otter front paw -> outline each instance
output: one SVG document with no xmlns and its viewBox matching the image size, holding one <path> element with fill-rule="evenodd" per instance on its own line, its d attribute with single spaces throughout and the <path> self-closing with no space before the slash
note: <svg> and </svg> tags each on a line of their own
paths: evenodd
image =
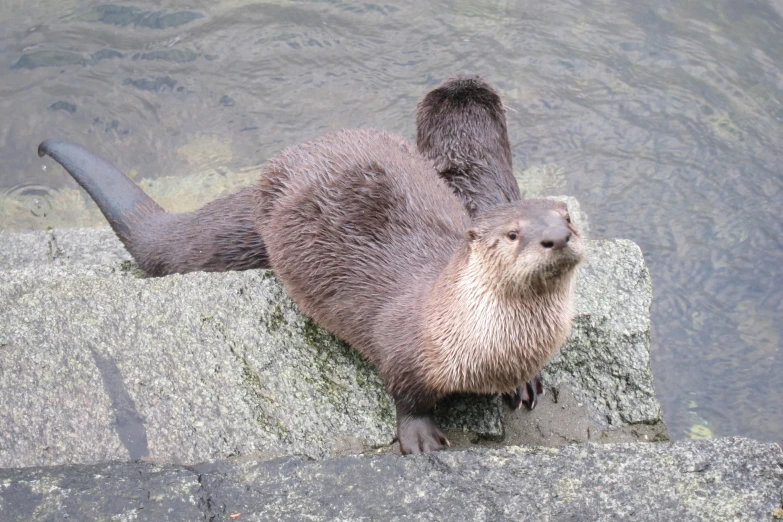
<svg viewBox="0 0 783 522">
<path fill-rule="evenodd" d="M 400 449 L 403 454 L 410 454 L 441 450 L 446 446 L 450 446 L 450 442 L 434 422 L 430 416 L 398 416 L 398 422 L 397 437 L 400 443 Z"/>
<path fill-rule="evenodd" d="M 523 403 L 528 410 L 532 410 L 537 406 L 538 397 L 543 395 L 545 391 L 540 378 L 540 374 L 536 374 L 534 378 L 519 387 L 514 393 L 509 396 L 510 405 L 512 409 L 518 409 Z"/>
</svg>

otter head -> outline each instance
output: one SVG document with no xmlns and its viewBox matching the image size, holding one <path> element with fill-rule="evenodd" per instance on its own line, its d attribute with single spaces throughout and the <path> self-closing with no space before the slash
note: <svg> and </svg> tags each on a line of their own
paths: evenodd
<svg viewBox="0 0 783 522">
<path fill-rule="evenodd" d="M 488 209 L 477 216 L 467 234 L 472 254 L 486 276 L 486 282 L 507 291 L 532 290 L 551 291 L 553 286 L 570 282 L 575 268 L 584 257 L 584 245 L 579 231 L 570 218 L 566 204 L 558 201 L 542 199 L 528 199 Z"/>
</svg>

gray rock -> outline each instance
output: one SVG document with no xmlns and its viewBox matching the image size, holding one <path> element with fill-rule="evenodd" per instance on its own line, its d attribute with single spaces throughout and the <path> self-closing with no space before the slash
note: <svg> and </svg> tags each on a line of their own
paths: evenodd
<svg viewBox="0 0 783 522">
<path fill-rule="evenodd" d="M 56 229 L 47 232 L 49 239 L 51 263 L 59 266 L 80 265 L 97 265 L 110 266 L 133 261 L 131 256 L 111 229 L 107 227 L 96 228 Z"/>
<path fill-rule="evenodd" d="M 206 509 L 203 492 L 196 473 L 183 467 L 165 466 L 139 462 L 135 463 L 117 463 L 92 466 L 71 466 L 0 470 L 0 521 L 72 520 L 77 521 L 107 520 L 190 521 L 202 520 Z"/>
<path fill-rule="evenodd" d="M 510 447 L 496 450 L 449 451 L 415 456 L 353 456 L 316 461 L 287 458 L 259 462 L 255 460 L 210 463 L 188 468 L 135 463 L 41 469 L 0 470 L 0 519 L 9 521 L 38 519 L 205 520 L 533 520 L 769 520 L 780 514 L 783 497 L 783 453 L 779 447 L 738 438 L 658 444 L 575 445 L 560 449 Z"/>
<path fill-rule="evenodd" d="M 655 398 L 650 363 L 650 309 L 652 298 L 652 284 L 639 247 L 631 241 L 618 239 L 607 241 L 590 241 L 589 261 L 581 268 L 578 282 L 577 315 L 571 335 L 565 346 L 543 371 L 545 384 L 556 388 L 562 384 L 571 385 L 588 406 L 592 420 L 600 427 L 620 426 L 632 424 L 654 424 L 662 421 L 660 405 Z"/>
<path fill-rule="evenodd" d="M 147 457 L 164 462 L 194 462 L 248 454 L 283 455 L 299 454 L 317 458 L 387 447 L 394 433 L 393 409 L 376 373 L 351 350 L 300 314 L 272 273 L 261 271 L 218 274 L 193 274 L 154 279 L 134 278 L 128 254 L 108 228 L 0 235 L 0 350 L 0 387 L 7 391 L 0 399 L 0 466 L 46 465 Z M 499 398 L 456 398 L 439 404 L 438 417 L 456 448 L 502 440 L 513 443 L 561 444 L 605 437 L 608 428 L 633 430 L 632 438 L 667 439 L 649 373 L 649 281 L 639 249 L 628 241 L 590 242 L 590 257 L 580 276 L 577 325 L 572 339 L 545 376 L 552 392 L 534 412 L 505 413 Z M 639 423 L 657 426 L 652 432 L 637 433 Z"/>
<path fill-rule="evenodd" d="M 350 349 L 300 314 L 270 271 L 214 274 L 199 273 L 155 279 L 140 279 L 90 267 L 77 268 L 51 267 L 47 269 L 0 271 L 0 344 L 3 354 L 0 375 L 0 467 L 126 460 L 134 456 L 169 462 L 194 462 L 247 454 L 327 456 L 387 445 L 393 437 L 394 412 L 377 374 Z"/>
<path fill-rule="evenodd" d="M 109 227 L 95 227 L 51 230 L 21 233 L 13 233 L 0 230 L 0 270 L 8 270 L 52 266 L 93 265 L 118 266 L 123 262 L 132 260 L 130 255 Z"/>
<path fill-rule="evenodd" d="M 50 241 L 46 232 L 14 233 L 0 230 L 0 270 L 7 270 L 51 264 L 52 260 L 50 252 Z"/>
</svg>

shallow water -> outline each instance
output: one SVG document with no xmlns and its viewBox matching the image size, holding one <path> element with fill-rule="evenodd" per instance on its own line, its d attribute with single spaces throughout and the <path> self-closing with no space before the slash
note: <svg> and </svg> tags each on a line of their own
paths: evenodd
<svg viewBox="0 0 783 522">
<path fill-rule="evenodd" d="M 283 147 L 342 127 L 373 126 L 413 137 L 415 103 L 443 78 L 464 72 L 479 72 L 503 91 L 517 169 L 549 163 L 563 170 L 541 192 L 575 194 L 590 217 L 592 237 L 630 237 L 642 247 L 654 280 L 653 357 L 657 391 L 674 438 L 741 435 L 783 443 L 783 221 L 779 216 L 783 189 L 783 1 L 635 2 L 631 0 L 568 2 L 467 1 L 370 3 L 358 1 L 181 1 L 120 3 L 2 0 L 0 14 L 0 228 L 21 229 L 104 223 L 62 169 L 35 156 L 39 141 L 53 136 L 78 142 L 109 159 L 152 192 L 165 208 L 183 210 L 256 179 L 258 165 Z"/>
</svg>

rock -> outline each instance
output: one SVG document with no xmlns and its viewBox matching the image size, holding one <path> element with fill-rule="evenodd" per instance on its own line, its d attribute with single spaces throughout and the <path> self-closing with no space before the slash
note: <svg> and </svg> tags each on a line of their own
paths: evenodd
<svg viewBox="0 0 783 522">
<path fill-rule="evenodd" d="M 52 468 L 0 470 L 0 519 L 11 522 L 35 519 L 208 520 L 511 520 L 770 520 L 783 501 L 783 454 L 779 446 L 739 438 L 654 444 L 574 445 L 560 449 L 514 447 L 443 452 L 413 456 L 353 456 L 317 461 L 288 458 L 265 461 L 249 460 L 211 463 L 188 467 L 136 462 Z"/>
<path fill-rule="evenodd" d="M 0 399 L 0 466 L 50 465 L 148 457 L 159 462 L 189 463 L 253 454 L 275 456 L 296 454 L 319 458 L 388 447 L 394 433 L 394 412 L 377 374 L 358 355 L 300 314 L 271 272 L 198 273 L 153 279 L 135 278 L 129 256 L 109 228 L 61 230 L 23 234 L 0 233 L 0 349 L 4 350 L 0 386 L 7 391 Z M 620 430 L 611 440 L 667 439 L 649 370 L 649 279 L 639 248 L 625 240 L 590 242 L 590 256 L 580 275 L 577 327 L 563 354 L 556 357 L 545 376 L 551 392 L 535 411 L 509 413 L 498 398 L 477 397 L 443 400 L 437 415 L 456 448 L 474 444 L 529 443 L 553 445 L 603 438 Z"/>
<path fill-rule="evenodd" d="M 330 456 L 389 444 L 393 436 L 394 411 L 376 373 L 344 344 L 338 342 L 299 313 L 270 271 L 178 275 L 156 279 L 141 279 L 102 267 L 84 265 L 76 268 L 54 267 L 0 272 L 0 340 L 4 371 L 0 373 L 0 466 L 52 465 L 75 462 L 88 463 L 146 457 L 163 462 L 193 462 L 248 454 Z"/>
<path fill-rule="evenodd" d="M 9 270 L 52 266 L 97 265 L 120 267 L 124 262 L 129 262 L 133 259 L 109 227 L 97 227 L 95 228 L 84 228 L 62 229 L 23 233 L 10 233 L 0 229 L 0 270 Z"/>
<path fill-rule="evenodd" d="M 779 447 L 738 438 L 653 444 L 571 444 L 591 440 L 659 440 L 668 438 L 654 393 L 649 365 L 651 281 L 638 246 L 627 240 L 589 241 L 589 258 L 579 274 L 576 325 L 566 346 L 543 372 L 549 391 L 534 412 L 508 412 L 497 397 L 452 397 L 439 404 L 438 416 L 456 450 L 416 456 L 390 455 L 395 413 L 376 372 L 354 352 L 300 313 L 271 271 L 184 274 L 152 279 L 141 278 L 125 249 L 108 228 L 12 234 L 0 231 L 0 458 L 0 520 L 71 519 L 209 520 L 390 519 L 560 520 L 565 519 L 759 520 L 775 516 L 783 500 L 783 455 Z M 568 201 L 574 219 L 585 219 L 574 202 Z M 531 444 L 563 447 L 523 447 L 509 444 Z"/>
<path fill-rule="evenodd" d="M 0 518 L 3 522 L 42 520 L 131 520 L 166 521 L 201 521 L 207 506 L 201 503 L 205 499 L 196 472 L 182 467 L 166 466 L 137 462 L 107 464 L 91 466 L 68 466 L 41 468 L 0 469 Z"/>
<path fill-rule="evenodd" d="M 650 275 L 642 260 L 641 249 L 631 241 L 630 240 L 591 241 L 588 261 L 580 272 L 578 283 L 577 315 L 571 335 L 566 345 L 543 371 L 545 384 L 556 387 L 564 382 L 572 385 L 587 405 L 593 421 L 602 427 L 619 426 L 631 424 L 653 424 L 661 421 L 661 408 L 655 397 L 650 362 L 650 308 L 652 300 L 652 287 Z"/>
</svg>

